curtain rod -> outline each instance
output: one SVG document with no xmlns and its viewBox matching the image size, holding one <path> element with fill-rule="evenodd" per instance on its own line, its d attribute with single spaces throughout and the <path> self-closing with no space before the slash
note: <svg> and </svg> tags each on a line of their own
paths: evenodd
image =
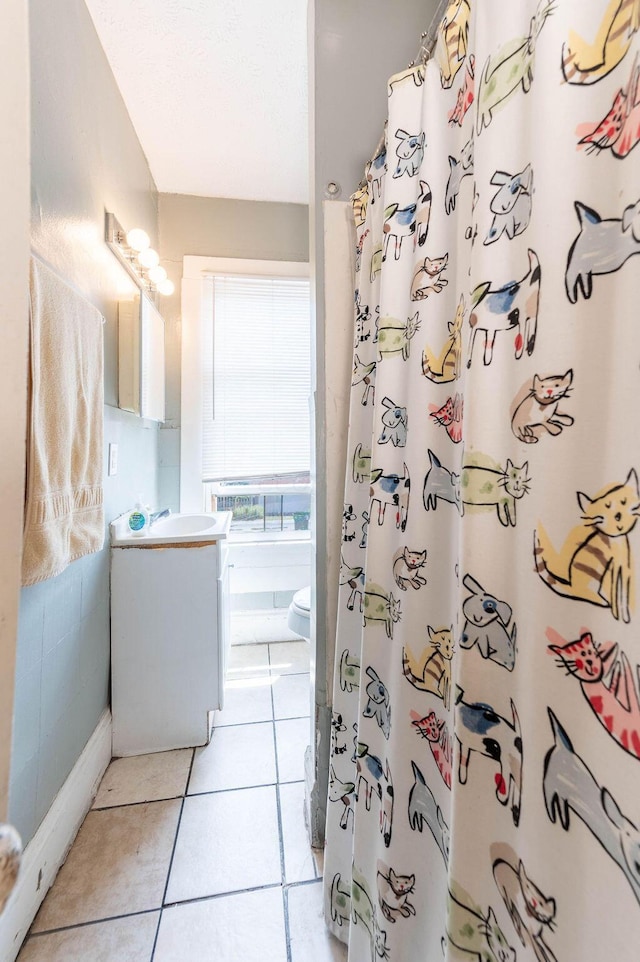
<svg viewBox="0 0 640 962">
<path fill-rule="evenodd" d="M 428 29 L 421 34 L 421 41 L 419 50 L 416 59 L 411 65 L 418 63 L 426 63 L 431 55 L 436 42 L 439 25 L 444 15 L 445 11 L 451 0 L 440 0 L 436 8 Z"/>
<path fill-rule="evenodd" d="M 413 67 L 417 64 L 426 64 L 432 54 L 437 38 L 438 30 L 446 9 L 451 0 L 439 0 L 429 26 L 427 30 L 422 33 L 419 51 L 415 60 L 410 62 L 409 67 Z M 373 159 L 377 158 L 385 146 L 386 136 L 386 125 L 385 130 L 382 135 L 373 155 Z M 359 188 L 362 188 L 366 183 L 366 178 L 359 183 Z"/>
</svg>

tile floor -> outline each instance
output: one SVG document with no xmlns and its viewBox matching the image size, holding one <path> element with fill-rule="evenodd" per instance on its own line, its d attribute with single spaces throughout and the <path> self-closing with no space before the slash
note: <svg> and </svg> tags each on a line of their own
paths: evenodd
<svg viewBox="0 0 640 962">
<path fill-rule="evenodd" d="M 304 784 L 304 752 L 310 737 L 308 643 L 297 641 L 233 646 L 224 710 L 215 717 L 213 738 L 207 747 L 114 760 L 106 772 L 93 805 L 54 884 L 43 903 L 17 962 L 345 962 L 346 948 L 326 932 L 322 919 L 321 854 L 309 848 L 303 814 Z"/>
<path fill-rule="evenodd" d="M 236 610 L 231 613 L 232 635 L 234 645 L 250 644 L 270 642 L 292 641 L 299 640 L 299 636 L 289 630 L 287 622 L 288 608 L 264 610 Z"/>
</svg>

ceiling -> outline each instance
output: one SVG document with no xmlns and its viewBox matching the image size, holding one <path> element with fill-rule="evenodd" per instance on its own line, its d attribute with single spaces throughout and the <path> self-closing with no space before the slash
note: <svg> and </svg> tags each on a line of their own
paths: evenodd
<svg viewBox="0 0 640 962">
<path fill-rule="evenodd" d="M 307 64 L 306 3 L 301 0 L 132 0 L 85 0 L 160 192 L 267 201 L 308 203 Z"/>
</svg>

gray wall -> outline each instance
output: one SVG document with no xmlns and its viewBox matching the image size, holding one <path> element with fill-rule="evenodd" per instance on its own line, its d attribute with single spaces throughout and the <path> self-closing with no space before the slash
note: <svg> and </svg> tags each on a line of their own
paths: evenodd
<svg viewBox="0 0 640 962">
<path fill-rule="evenodd" d="M 153 241 L 157 239 L 157 196 L 150 172 L 83 0 L 30 0 L 32 112 L 32 246 L 64 279 L 83 292 L 105 315 L 105 451 L 110 441 L 119 442 L 118 475 L 107 479 L 105 454 L 105 514 L 107 522 L 132 505 L 140 494 L 155 505 L 157 498 L 158 427 L 117 410 L 117 297 L 124 274 L 103 242 L 105 209 L 113 211 L 125 227 L 137 225 L 147 230 Z M 19 617 L 9 816 L 28 843 L 109 703 L 109 554 L 107 546 L 99 553 L 74 562 L 59 577 L 22 590 Z"/>
<path fill-rule="evenodd" d="M 314 841 L 319 844 L 323 838 L 328 774 L 331 687 L 326 654 L 335 643 L 335 625 L 326 623 L 327 595 L 332 589 L 326 568 L 327 548 L 326 485 L 344 485 L 344 478 L 327 478 L 326 441 L 323 420 L 327 376 L 326 365 L 332 362 L 325 349 L 325 325 L 322 203 L 327 182 L 338 182 L 342 189 L 341 199 L 347 199 L 358 184 L 382 134 L 387 112 L 387 79 L 405 68 L 418 54 L 421 32 L 429 28 L 438 0 L 309 0 L 310 112 L 310 255 L 315 274 L 312 285 L 315 290 L 315 340 L 317 356 L 315 474 L 316 484 L 315 571 L 316 599 L 315 640 L 316 754 L 307 777 L 315 782 L 310 801 L 310 822 Z"/>
<path fill-rule="evenodd" d="M 181 325 L 180 287 L 183 257 L 189 255 L 306 262 L 309 258 L 308 208 L 304 205 L 233 200 L 170 194 L 159 194 L 160 257 L 175 285 L 175 295 L 163 299 L 161 307 L 165 322 L 165 335 L 167 374 L 167 419 L 160 433 L 160 501 L 174 510 L 179 510 L 180 403 Z"/>
</svg>

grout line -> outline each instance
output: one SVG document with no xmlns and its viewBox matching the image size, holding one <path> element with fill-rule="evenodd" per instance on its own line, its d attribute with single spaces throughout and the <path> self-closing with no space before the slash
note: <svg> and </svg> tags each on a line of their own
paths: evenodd
<svg viewBox="0 0 640 962">
<path fill-rule="evenodd" d="M 276 784 L 280 784 L 280 777 L 278 755 L 278 751 L 277 730 L 275 717 L 272 717 L 272 733 L 274 749 L 275 768 L 276 776 Z M 272 716 L 273 714 L 273 690 L 271 691 L 272 709 Z"/>
<path fill-rule="evenodd" d="M 278 766 L 278 738 L 276 728 L 275 707 L 273 699 L 273 686 L 271 689 L 271 709 L 273 716 L 273 749 L 275 754 L 276 766 L 276 803 L 278 822 L 278 838 L 280 849 L 280 876 L 283 886 L 286 880 L 285 871 L 284 848 L 284 835 L 282 829 L 282 806 L 280 800 L 280 770 Z M 271 646 L 269 646 L 267 654 L 269 662 L 269 668 L 271 668 Z"/>
<path fill-rule="evenodd" d="M 253 721 L 245 722 L 238 722 L 230 724 L 220 724 L 216 725 L 214 722 L 214 730 L 225 729 L 239 727 L 246 727 L 251 725 L 262 724 L 268 724 L 272 722 L 274 718 L 264 718 Z"/>
<path fill-rule="evenodd" d="M 302 720 L 309 721 L 311 716 L 308 712 L 307 714 L 280 717 L 276 717 L 274 720 L 277 722 L 286 721 L 293 721 Z"/>
<path fill-rule="evenodd" d="M 276 795 L 277 815 L 279 838 L 280 868 L 281 866 L 281 883 L 283 886 L 286 882 L 285 869 L 285 860 L 284 845 L 282 821 L 281 803 L 279 786 L 276 786 Z"/>
<path fill-rule="evenodd" d="M 159 907 L 95 919 L 41 931 L 30 933 L 28 939 L 36 938 L 66 931 L 83 928 L 119 920 L 157 913 L 161 914 L 166 909 L 221 899 L 226 897 L 280 888 L 284 891 L 317 883 L 321 879 L 308 879 L 284 884 L 277 882 L 219 893 L 171 902 Z"/>
<path fill-rule="evenodd" d="M 200 902 L 216 900 L 224 897 L 278 888 L 285 888 L 289 889 L 314 884 L 321 879 L 307 879 L 283 884 L 279 882 L 272 883 L 203 896 L 171 902 L 159 907 L 140 910 L 136 912 L 118 914 L 59 927 L 30 933 L 28 938 L 36 938 L 78 928 L 82 928 L 118 920 L 156 913 L 163 909 Z"/>
<path fill-rule="evenodd" d="M 245 727 L 249 725 L 269 723 L 271 721 L 290 721 L 295 720 L 310 719 L 310 714 L 300 715 L 289 716 L 267 719 L 263 719 L 247 722 L 242 722 L 225 725 L 214 725 L 214 730 L 226 728 Z M 273 698 L 272 700 L 272 712 L 273 710 Z"/>
<path fill-rule="evenodd" d="M 160 907 L 150 909 L 142 910 L 136 912 L 128 913 L 80 922 L 41 931 L 28 933 L 28 939 L 36 938 L 74 929 L 85 928 L 94 925 L 160 912 Z"/>
<path fill-rule="evenodd" d="M 285 878 L 285 869 L 283 839 L 281 809 L 279 787 L 280 779 L 277 746 L 277 734 L 275 714 L 275 709 L 273 693 L 273 687 L 271 687 L 270 693 L 271 697 L 272 715 L 272 733 L 274 752 L 276 779 L 276 794 L 279 841 L 282 883 L 284 884 Z M 270 647 L 268 647 L 267 655 L 269 668 L 271 664 L 271 654 Z"/>
<path fill-rule="evenodd" d="M 308 879 L 287 883 L 285 887 L 288 889 L 313 885 L 322 880 L 319 878 L 315 878 L 313 879 Z"/>
<path fill-rule="evenodd" d="M 150 962 L 153 962 L 155 954 L 163 912 L 165 902 L 168 889 L 169 881 L 174 859 L 186 796 L 190 781 L 195 758 L 195 747 L 192 751 L 192 756 L 188 774 L 185 786 L 185 792 L 182 798 L 176 830 L 163 893 L 160 912 L 151 954 Z"/>
<path fill-rule="evenodd" d="M 282 890 L 283 907 L 285 931 L 286 947 L 286 956 L 287 962 L 292 962 L 291 939 L 291 935 L 289 915 L 288 904 L 288 888 L 283 885 Z"/>
<path fill-rule="evenodd" d="M 140 801 L 124 803 L 120 803 L 109 806 L 103 806 L 90 809 L 87 815 L 93 812 L 108 812 L 120 808 L 126 808 L 147 805 L 153 805 L 159 802 L 172 801 L 178 800 L 184 797 L 184 794 L 179 794 L 160 798 L 148 799 Z"/>
<path fill-rule="evenodd" d="M 197 792 L 192 793 L 185 797 L 192 798 L 197 798 L 212 795 L 210 796 L 233 792 L 246 791 L 271 787 L 276 787 L 278 783 L 276 780 L 271 782 L 263 783 L 253 785 L 232 787 L 221 789 Z"/>
<path fill-rule="evenodd" d="M 271 715 L 272 721 L 275 725 L 275 706 L 273 688 L 273 684 L 270 685 L 271 709 Z M 267 659 L 269 667 L 269 671 L 271 674 L 271 653 L 270 644 L 268 644 L 267 649 Z M 275 737 L 275 728 L 274 730 L 274 739 Z"/>
<path fill-rule="evenodd" d="M 238 889 L 180 900 L 173 901 L 164 905 L 163 910 L 174 908 L 187 905 L 217 900 L 238 895 L 247 894 L 275 889 L 283 889 L 282 882 L 274 882 L 242 889 Z"/>
<path fill-rule="evenodd" d="M 197 748 L 193 747 L 192 751 L 193 751 L 191 763 L 190 765 L 183 795 L 185 798 L 189 796 L 189 789 L 194 767 Z M 204 746 L 197 746 L 199 747 L 206 748 L 212 743 L 216 733 L 216 730 L 212 725 L 211 730 L 211 735 L 208 744 Z"/>
<path fill-rule="evenodd" d="M 271 692 L 273 719 L 273 734 L 276 759 L 276 770 L 277 786 L 276 790 L 278 826 L 279 834 L 282 884 L 281 889 L 282 896 L 284 928 L 287 962 L 292 962 L 290 940 L 290 928 L 288 912 L 288 901 L 285 887 L 286 883 L 286 870 L 282 814 L 280 791 L 280 779 L 277 752 L 277 732 L 275 714 L 275 708 L 272 685 Z M 269 645 L 268 654 L 269 665 L 271 671 L 271 649 Z"/>
<path fill-rule="evenodd" d="M 209 895 L 174 901 L 159 907 L 95 919 L 32 933 L 27 937 L 30 939 L 62 932 L 149 914 L 161 913 L 166 909 L 216 900 L 232 896 L 276 889 L 283 889 L 281 881 L 242 889 L 238 889 Z M 307 883 L 291 883 L 291 885 L 305 884 Z"/>
</svg>

